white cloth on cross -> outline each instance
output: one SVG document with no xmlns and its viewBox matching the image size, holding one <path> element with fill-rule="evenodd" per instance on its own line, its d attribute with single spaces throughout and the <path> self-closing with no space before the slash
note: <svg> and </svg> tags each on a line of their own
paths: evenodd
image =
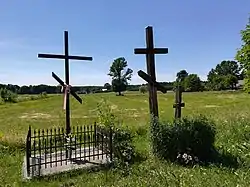
<svg viewBox="0 0 250 187">
<path fill-rule="evenodd" d="M 64 83 L 64 87 L 63 85 L 61 91 L 62 93 L 64 89 L 64 103 L 63 108 L 65 111 L 66 107 L 67 97 L 67 93 L 70 93 L 71 85 L 68 85 Z"/>
</svg>

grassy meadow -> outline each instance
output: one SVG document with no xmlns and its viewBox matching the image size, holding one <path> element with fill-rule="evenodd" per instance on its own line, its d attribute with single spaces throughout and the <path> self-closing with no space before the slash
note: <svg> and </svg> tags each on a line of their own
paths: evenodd
<svg viewBox="0 0 250 187">
<path fill-rule="evenodd" d="M 201 92 L 199 93 L 183 93 L 183 100 L 186 106 L 183 110 L 183 116 L 190 116 L 198 114 L 203 114 L 215 120 L 217 133 L 215 145 L 218 150 L 224 150 L 233 157 L 238 158 L 240 163 L 238 167 L 233 167 L 222 165 L 197 166 L 192 168 L 177 165 L 159 160 L 151 155 L 149 146 L 149 142 L 147 134 L 137 135 L 134 139 L 137 151 L 144 155 L 146 158 L 133 165 L 126 171 L 129 174 L 125 176 L 124 171 L 117 170 L 99 171 L 80 171 L 27 181 L 22 181 L 21 170 L 23 161 L 25 137 L 29 126 L 33 128 L 48 128 L 61 126 L 65 125 L 62 95 L 53 95 L 45 99 L 25 101 L 17 103 L 0 105 L 0 186 L 99 186 L 188 186 L 250 186 L 250 105 L 250 96 L 244 93 L 230 92 Z M 82 95 L 83 101 L 82 106 L 71 97 L 71 125 L 76 125 L 93 124 L 97 118 L 96 113 L 97 104 L 103 97 L 109 101 L 114 112 L 122 123 L 136 133 L 140 129 L 148 129 L 149 116 L 148 95 L 135 92 L 130 92 L 121 97 L 117 96 L 113 93 Z M 174 92 L 164 94 L 158 94 L 159 114 L 161 120 L 171 120 L 174 115 L 173 103 L 174 101 Z"/>
</svg>

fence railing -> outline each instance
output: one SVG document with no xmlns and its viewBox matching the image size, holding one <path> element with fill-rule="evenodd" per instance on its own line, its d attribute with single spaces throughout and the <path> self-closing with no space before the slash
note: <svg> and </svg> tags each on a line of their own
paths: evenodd
<svg viewBox="0 0 250 187">
<path fill-rule="evenodd" d="M 95 124 L 94 125 L 82 126 L 73 127 L 70 135 L 66 136 L 66 132 L 64 128 L 44 129 L 37 129 L 31 130 L 31 126 L 29 128 L 26 141 L 26 160 L 27 174 L 28 176 L 33 175 L 40 175 L 40 171 L 43 169 L 66 165 L 74 163 L 80 164 L 89 163 L 102 164 L 104 159 L 107 161 L 112 162 L 113 147 L 112 142 L 112 130 L 99 127 Z M 34 174 L 34 171 L 39 173 Z"/>
</svg>

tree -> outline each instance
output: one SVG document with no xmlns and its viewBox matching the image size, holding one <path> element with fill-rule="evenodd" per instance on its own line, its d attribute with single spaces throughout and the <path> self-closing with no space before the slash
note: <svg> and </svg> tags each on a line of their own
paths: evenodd
<svg viewBox="0 0 250 187">
<path fill-rule="evenodd" d="M 5 88 L 3 90 L 1 87 L 0 92 L 0 96 L 4 102 L 9 102 L 13 103 L 17 102 L 17 94 L 13 92 L 12 91 Z"/>
<path fill-rule="evenodd" d="M 242 44 L 241 48 L 238 49 L 236 54 L 235 58 L 241 65 L 243 69 L 244 75 L 244 90 L 249 93 L 250 93 L 250 17 L 248 23 L 246 26 L 245 30 L 241 30 L 241 39 L 243 44 Z"/>
<path fill-rule="evenodd" d="M 210 89 L 215 90 L 220 90 L 231 89 L 235 89 L 239 79 L 241 78 L 241 69 L 237 62 L 235 61 L 229 61 L 224 60 L 219 64 L 216 65 L 215 69 L 212 68 L 207 77 Z"/>
<path fill-rule="evenodd" d="M 105 83 L 104 86 L 104 88 L 108 90 L 108 91 L 111 90 L 112 86 L 108 83 Z"/>
<path fill-rule="evenodd" d="M 125 91 L 128 84 L 128 81 L 130 81 L 132 76 L 133 70 L 129 68 L 125 69 L 128 65 L 127 66 L 127 62 L 124 57 L 120 57 L 116 59 L 115 59 L 112 64 L 110 68 L 109 73 L 108 75 L 112 77 L 112 87 L 114 92 L 118 92 L 120 97 L 122 91 Z"/>
<path fill-rule="evenodd" d="M 185 78 L 189 75 L 188 74 L 186 70 L 181 70 L 176 74 L 176 78 L 177 77 L 175 82 L 174 83 L 174 88 L 173 89 L 175 90 L 177 86 L 181 86 L 183 90 L 184 88 L 184 82 Z"/>
<path fill-rule="evenodd" d="M 182 70 L 178 72 L 176 76 L 177 77 L 176 81 L 179 82 L 185 81 L 184 80 L 188 75 L 187 71 L 186 70 Z"/>
<path fill-rule="evenodd" d="M 147 90 L 147 86 L 143 85 L 139 87 L 139 92 L 145 94 L 146 93 L 148 89 Z"/>
<path fill-rule="evenodd" d="M 185 91 L 195 92 L 196 91 L 200 91 L 204 90 L 202 88 L 202 84 L 200 79 L 197 74 L 189 74 L 184 80 L 184 87 Z"/>
</svg>

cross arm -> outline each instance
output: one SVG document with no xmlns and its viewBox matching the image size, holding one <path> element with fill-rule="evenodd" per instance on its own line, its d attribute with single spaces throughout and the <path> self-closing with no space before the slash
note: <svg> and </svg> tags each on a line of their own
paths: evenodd
<svg viewBox="0 0 250 187">
<path fill-rule="evenodd" d="M 134 50 L 134 54 L 167 54 L 168 52 L 168 48 L 155 48 L 151 49 L 145 48 L 137 48 L 135 49 Z"/>
<path fill-rule="evenodd" d="M 48 58 L 61 59 L 65 59 L 66 57 L 65 55 L 49 54 L 38 54 L 38 58 Z M 76 56 L 69 55 L 68 58 L 68 59 L 75 60 L 87 60 L 92 61 L 93 59 L 92 57 Z"/>
<path fill-rule="evenodd" d="M 53 71 L 52 73 L 52 77 L 57 80 L 60 84 L 60 85 L 64 87 L 65 85 L 65 84 Z M 82 104 L 82 99 L 72 90 L 70 90 L 70 92 L 72 95 L 73 96 L 74 96 L 76 100 Z"/>
<path fill-rule="evenodd" d="M 159 83 L 157 82 L 152 80 L 150 76 L 141 70 L 139 72 L 138 70 L 138 75 L 143 79 L 149 83 L 154 84 L 158 90 L 162 92 L 162 93 L 166 93 L 167 91 L 167 89 Z"/>
<path fill-rule="evenodd" d="M 185 103 L 175 103 L 174 105 L 173 103 L 173 108 L 181 107 L 185 107 Z"/>
</svg>

